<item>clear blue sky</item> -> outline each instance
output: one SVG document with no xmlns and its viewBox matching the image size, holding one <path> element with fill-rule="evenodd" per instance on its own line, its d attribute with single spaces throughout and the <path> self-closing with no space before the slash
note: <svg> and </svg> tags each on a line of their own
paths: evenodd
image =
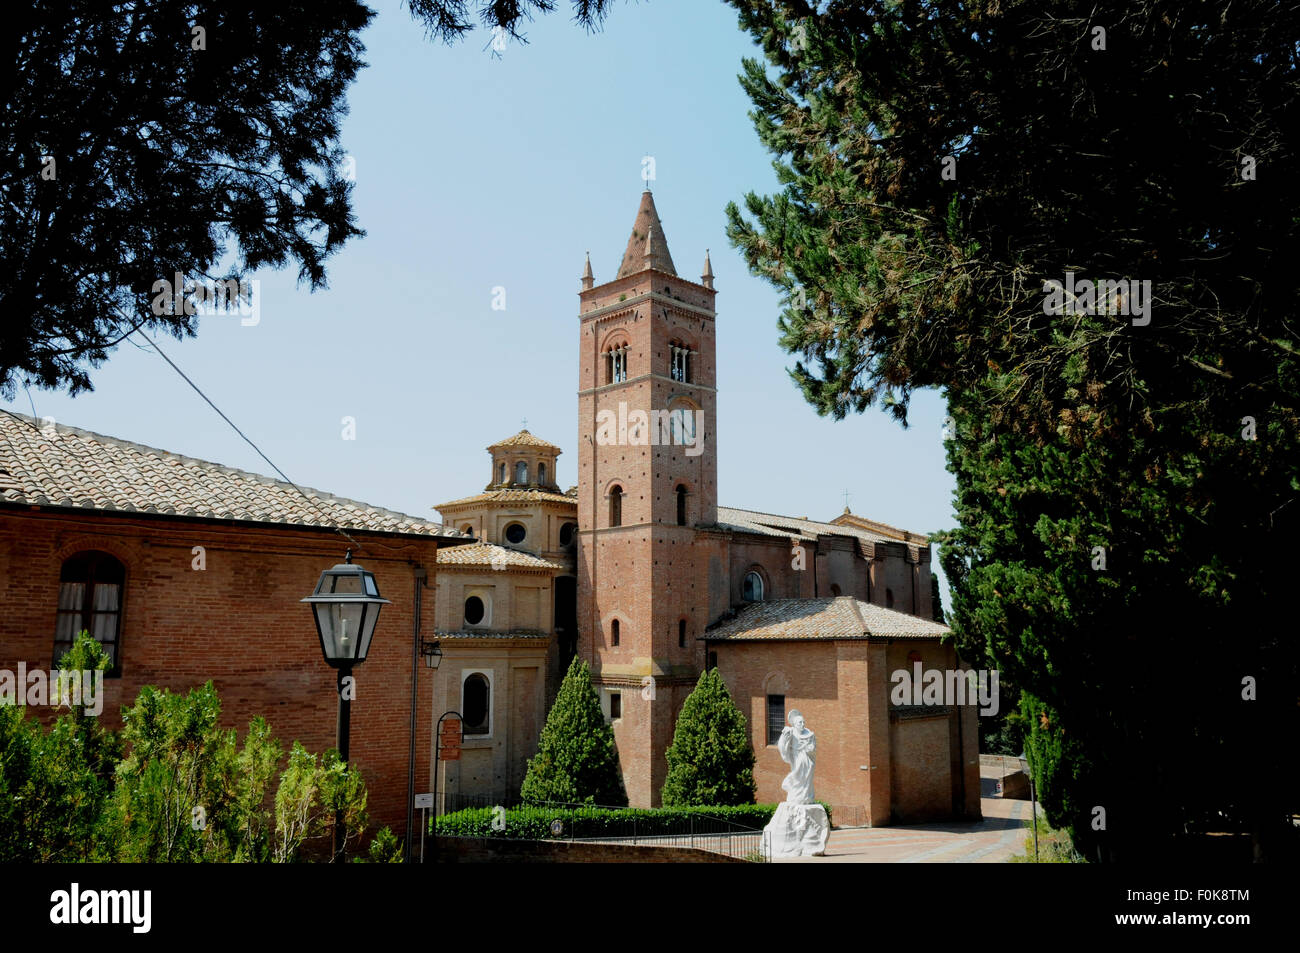
<svg viewBox="0 0 1300 953">
<path fill-rule="evenodd" d="M 314 294 L 296 284 L 294 271 L 261 273 L 260 324 L 245 327 L 232 315 L 204 319 L 197 339 L 160 345 L 294 482 L 429 518 L 433 504 L 477 492 L 490 480 L 486 446 L 522 427 L 563 447 L 557 482 L 576 484 L 577 290 L 586 250 L 599 283 L 614 276 L 638 206 L 643 155 L 656 159 L 655 197 L 678 273 L 697 280 L 707 247 L 717 276 L 720 503 L 782 514 L 828 520 L 843 510 L 847 488 L 853 512 L 924 533 L 953 525 L 953 477 L 944 468 L 939 394 L 917 394 L 906 432 L 878 410 L 837 422 L 818 417 L 786 376 L 794 360 L 777 346 L 778 294 L 748 272 L 725 238 L 723 207 L 749 190 L 773 192 L 776 178 L 747 116 L 750 104 L 736 80 L 742 57 L 762 55 L 739 29 L 734 11 L 715 0 L 657 0 L 616 4 L 602 32 L 589 35 L 570 21 L 567 0 L 525 30 L 529 42 L 492 57 L 481 29 L 455 47 L 436 46 L 396 0 L 382 0 L 364 37 L 368 66 L 351 89 L 343 145 L 355 159 L 357 222 L 369 233 L 329 261 L 330 288 Z M 33 389 L 36 411 L 67 424 L 260 473 L 270 470 L 157 356 L 127 344 L 92 376 L 97 390 L 77 398 Z M 341 439 L 343 416 L 356 418 L 356 440 Z M 495 286 L 506 289 L 506 310 L 491 310 Z M 8 407 L 30 413 L 25 393 Z"/>
</svg>

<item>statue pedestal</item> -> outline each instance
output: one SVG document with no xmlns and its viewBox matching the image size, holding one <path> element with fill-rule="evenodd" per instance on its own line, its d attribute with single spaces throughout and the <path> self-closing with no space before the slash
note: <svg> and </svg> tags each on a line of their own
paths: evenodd
<svg viewBox="0 0 1300 953">
<path fill-rule="evenodd" d="M 823 856 L 830 830 L 829 820 L 824 807 L 818 803 L 798 804 L 783 802 L 778 805 L 772 819 L 764 829 L 770 843 L 771 857 Z"/>
</svg>

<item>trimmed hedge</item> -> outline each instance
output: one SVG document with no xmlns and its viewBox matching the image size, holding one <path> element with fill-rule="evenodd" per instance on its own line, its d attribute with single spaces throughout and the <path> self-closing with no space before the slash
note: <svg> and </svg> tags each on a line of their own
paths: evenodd
<svg viewBox="0 0 1300 953">
<path fill-rule="evenodd" d="M 529 839 L 534 840 L 610 837 L 685 835 L 693 830 L 697 834 L 717 834 L 731 832 L 736 827 L 761 829 L 770 821 L 776 809 L 776 804 L 709 806 L 653 809 L 625 808 L 519 806 L 504 811 L 504 826 L 499 819 L 494 830 L 493 820 L 500 817 L 497 808 L 469 808 L 430 820 L 430 833 L 446 836 Z M 558 834 L 552 832 L 552 823 L 558 819 L 563 826 Z M 820 801 L 830 818 L 830 805 Z"/>
</svg>

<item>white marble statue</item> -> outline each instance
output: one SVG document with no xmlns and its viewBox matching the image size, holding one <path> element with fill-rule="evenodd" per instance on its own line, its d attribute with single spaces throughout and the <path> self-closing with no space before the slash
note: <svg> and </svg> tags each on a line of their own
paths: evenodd
<svg viewBox="0 0 1300 953">
<path fill-rule="evenodd" d="M 782 782 L 782 789 L 787 792 L 786 800 L 778 805 L 772 819 L 764 829 L 772 857 L 821 856 L 824 852 L 830 832 L 829 818 L 824 807 L 815 801 L 813 780 L 815 765 L 816 740 L 814 732 L 807 728 L 804 717 L 797 709 L 789 713 L 789 724 L 784 727 L 777 743 L 778 753 L 791 769 Z"/>
<path fill-rule="evenodd" d="M 791 711 L 789 718 L 790 724 L 784 727 L 777 743 L 778 750 L 783 760 L 792 768 L 782 783 L 782 789 L 788 792 L 786 802 L 793 804 L 807 804 L 815 802 L 813 782 L 816 743 L 814 732 L 807 728 L 802 714 L 797 709 Z"/>
</svg>

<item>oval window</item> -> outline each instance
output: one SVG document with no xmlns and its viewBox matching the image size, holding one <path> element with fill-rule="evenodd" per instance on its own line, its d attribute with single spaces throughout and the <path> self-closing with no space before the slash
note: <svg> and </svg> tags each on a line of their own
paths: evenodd
<svg viewBox="0 0 1300 953">
<path fill-rule="evenodd" d="M 513 523 L 508 525 L 505 531 L 505 536 L 508 542 L 514 544 L 518 544 L 523 542 L 527 535 L 526 527 L 519 523 Z"/>
<path fill-rule="evenodd" d="M 485 607 L 481 598 L 477 596 L 471 596 L 465 600 L 464 614 L 466 623 L 470 625 L 476 625 L 483 621 L 485 613 Z"/>
</svg>

